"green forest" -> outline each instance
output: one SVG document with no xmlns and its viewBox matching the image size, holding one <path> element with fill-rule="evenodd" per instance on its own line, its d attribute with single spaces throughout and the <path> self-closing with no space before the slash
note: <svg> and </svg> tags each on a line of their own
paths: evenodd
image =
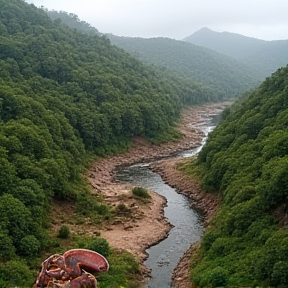
<svg viewBox="0 0 288 288">
<path fill-rule="evenodd" d="M 78 218 L 91 217 L 97 224 L 112 218 L 114 211 L 99 199 L 92 196 L 83 176 L 89 163 L 97 157 L 118 153 L 128 149 L 134 136 L 140 136 L 156 143 L 170 140 L 179 136 L 173 129 L 183 106 L 224 99 L 227 96 L 218 91 L 213 91 L 209 86 L 169 74 L 141 62 L 110 43 L 109 39 L 85 24 L 85 30 L 70 28 L 59 19 L 51 20 L 44 9 L 39 9 L 20 0 L 0 0 L 0 212 L 0 287 L 31 287 L 35 279 L 45 255 L 63 251 L 61 239 L 69 234 L 65 228 L 59 231 L 59 237 L 50 236 L 48 232 L 52 221 L 49 217 L 52 201 L 71 201 L 76 208 Z M 107 275 L 101 276 L 102 282 L 101 287 L 127 286 L 132 274 L 137 274 L 139 268 L 135 260 L 129 255 L 109 250 L 104 242 L 104 255 L 108 255 L 111 268 Z M 73 247 L 87 248 L 103 246 L 103 238 L 83 239 L 80 237 L 73 239 Z"/>
<path fill-rule="evenodd" d="M 218 193 L 221 198 L 221 207 L 212 220 L 206 230 L 201 242 L 201 246 L 191 260 L 191 277 L 193 284 L 199 287 L 287 287 L 288 279 L 288 233 L 287 226 L 288 212 L 287 208 L 288 196 L 288 66 L 276 71 L 272 76 L 268 78 L 254 91 L 245 95 L 230 107 L 223 111 L 221 122 L 209 136 L 206 144 L 199 154 L 198 158 L 183 165 L 182 169 L 191 175 L 200 175 L 202 186 L 207 192 Z"/>
<path fill-rule="evenodd" d="M 205 48 L 188 43 L 167 38 L 151 38 L 149 39 L 141 38 L 121 37 L 110 34 L 106 34 L 111 43 L 123 49 L 138 59 L 145 62 L 153 65 L 162 71 L 184 79 L 189 82 L 196 82 L 204 84 L 206 89 L 210 89 L 217 93 L 226 97 L 235 97 L 252 88 L 259 84 L 263 78 L 263 74 L 258 69 L 249 68 L 236 60 Z M 46 10 L 49 17 L 53 20 L 60 20 L 69 27 L 87 34 L 100 34 L 100 32 L 86 22 L 79 19 L 77 15 L 61 11 L 50 11 Z M 265 76 L 269 75 L 266 72 Z"/>
<path fill-rule="evenodd" d="M 242 64 L 234 59 L 223 54 L 217 53 L 209 49 L 185 42 L 167 38 L 152 38 L 148 39 L 142 38 L 138 38 L 120 37 L 112 35 L 107 35 L 112 43 L 124 49 L 143 61 L 150 63 L 164 70 L 168 70 L 188 79 L 193 79 L 210 86 L 215 91 L 219 91 L 224 94 L 238 96 L 259 84 L 263 79 L 263 75 L 257 70 Z"/>
<path fill-rule="evenodd" d="M 0 227 L 0 288 L 32 287 L 42 262 L 50 254 L 63 252 L 71 248 L 85 248 L 97 251 L 107 257 L 111 269 L 98 277 L 99 287 L 135 287 L 135 281 L 139 275 L 139 264 L 129 253 L 116 251 L 110 248 L 106 240 L 97 236 L 89 237 L 78 235 L 69 236 L 70 230 L 64 225 L 60 227 L 58 235 L 49 235 L 52 220 L 50 216 L 53 201 L 68 202 L 75 207 L 78 222 L 88 219 L 98 225 L 115 217 L 115 211 L 98 197 L 91 195 L 85 176 L 90 163 L 98 158 L 126 151 L 131 145 L 133 137 L 140 136 L 156 144 L 180 137 L 174 129 L 184 106 L 225 100 L 253 87 L 259 79 L 249 75 L 237 74 L 235 69 L 217 68 L 213 75 L 205 74 L 202 79 L 181 74 L 177 69 L 172 72 L 141 61 L 110 42 L 109 38 L 73 14 L 61 12 L 61 17 L 21 0 L 0 0 Z M 276 72 L 254 91 L 247 94 L 233 106 L 223 112 L 223 121 L 211 135 L 197 161 L 189 164 L 203 175 L 203 186 L 208 190 L 218 191 L 223 199 L 223 206 L 212 222 L 204 237 L 202 246 L 193 262 L 192 278 L 195 284 L 202 287 L 257 285 L 284 286 L 288 279 L 286 218 L 287 184 L 287 73 L 287 67 Z M 198 65 L 200 75 L 204 68 Z M 217 83 L 216 74 L 222 82 Z"/>
</svg>

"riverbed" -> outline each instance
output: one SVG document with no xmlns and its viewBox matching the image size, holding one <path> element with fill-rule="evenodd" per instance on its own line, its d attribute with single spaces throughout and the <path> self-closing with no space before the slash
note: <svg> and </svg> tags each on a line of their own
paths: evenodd
<svg viewBox="0 0 288 288">
<path fill-rule="evenodd" d="M 204 225 L 217 208 L 217 201 L 214 194 L 212 195 L 203 192 L 198 184 L 187 177 L 177 170 L 174 164 L 179 159 L 188 156 L 189 150 L 198 149 L 201 145 L 205 136 L 203 129 L 204 125 L 209 122 L 211 117 L 220 113 L 223 109 L 231 103 L 211 103 L 200 106 L 191 107 L 185 110 L 182 115 L 181 120 L 177 125 L 177 130 L 183 136 L 176 141 L 155 145 L 140 137 L 134 137 L 131 148 L 125 153 L 95 160 L 92 164 L 87 174 L 87 178 L 91 186 L 91 193 L 97 197 L 100 197 L 109 205 L 116 207 L 124 204 L 131 214 L 129 218 L 116 219 L 112 222 L 105 223 L 102 227 L 92 225 L 88 222 L 80 225 L 75 225 L 70 227 L 72 232 L 92 235 L 97 231 L 101 236 L 107 240 L 112 248 L 124 250 L 130 252 L 139 260 L 143 279 L 150 274 L 145 264 L 148 256 L 147 252 L 151 254 L 148 249 L 160 242 L 168 236 L 174 228 L 173 228 L 164 214 L 168 201 L 165 197 L 155 192 L 151 191 L 152 198 L 150 202 L 145 204 L 135 200 L 131 195 L 132 185 L 128 183 L 125 184 L 114 181 L 115 177 L 115 172 L 124 167 L 128 167 L 136 163 L 147 163 L 153 159 L 167 159 L 164 161 L 155 161 L 150 168 L 157 172 L 161 177 L 165 183 L 169 183 L 170 187 L 177 187 L 177 191 L 184 194 L 189 200 L 189 205 L 191 204 L 194 208 L 202 210 L 205 214 Z M 182 277 L 182 272 L 176 276 L 189 282 L 188 276 Z M 54 207 L 54 211 L 63 211 L 63 207 Z M 58 229 L 57 223 L 55 223 L 55 230 Z M 186 156 L 179 155 L 186 152 Z M 170 158 L 172 155 L 177 157 Z M 186 288 L 190 286 L 182 286 Z M 185 271 L 189 269 L 184 268 Z"/>
<path fill-rule="evenodd" d="M 166 238 L 155 245 L 146 250 L 148 257 L 144 264 L 151 270 L 151 277 L 147 279 L 145 287 L 150 288 L 164 288 L 171 287 L 172 274 L 182 255 L 187 251 L 191 244 L 198 242 L 203 233 L 203 213 L 192 208 L 189 199 L 184 195 L 177 193 L 176 189 L 171 187 L 163 181 L 161 177 L 156 173 L 150 170 L 149 167 L 154 162 L 144 162 L 122 167 L 118 171 L 115 177 L 120 183 L 142 187 L 155 192 L 167 199 L 167 205 L 164 209 L 164 215 L 173 227 Z M 203 138 L 200 145 L 192 149 L 185 150 L 177 153 L 172 156 L 174 158 L 184 158 L 196 155 L 200 151 L 206 140 L 207 135 L 214 129 L 213 116 L 203 115 L 199 120 L 191 129 L 200 129 L 203 133 Z"/>
</svg>

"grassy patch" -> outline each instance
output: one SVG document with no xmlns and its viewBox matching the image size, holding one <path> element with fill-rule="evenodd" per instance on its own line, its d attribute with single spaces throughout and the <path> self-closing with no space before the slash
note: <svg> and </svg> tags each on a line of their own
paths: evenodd
<svg viewBox="0 0 288 288">
<path fill-rule="evenodd" d="M 148 190 L 142 187 L 134 187 L 132 190 L 133 195 L 138 197 L 146 199 L 150 199 L 151 197 L 151 196 L 148 191 Z"/>
<path fill-rule="evenodd" d="M 186 175 L 193 179 L 200 180 L 203 176 L 203 168 L 202 170 L 201 166 L 197 165 L 197 158 L 195 157 L 190 157 L 188 158 L 187 158 L 177 162 L 176 165 L 177 170 L 181 171 L 182 172 Z"/>
</svg>

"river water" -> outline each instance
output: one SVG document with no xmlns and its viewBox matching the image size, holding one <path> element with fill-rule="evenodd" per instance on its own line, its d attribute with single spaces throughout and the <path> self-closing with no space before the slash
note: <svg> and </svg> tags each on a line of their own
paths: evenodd
<svg viewBox="0 0 288 288">
<path fill-rule="evenodd" d="M 171 287 L 171 279 L 173 271 L 184 252 L 189 248 L 191 244 L 197 242 L 203 234 L 203 216 L 198 212 L 191 208 L 188 200 L 184 195 L 180 194 L 173 188 L 163 182 L 160 176 L 149 169 L 149 163 L 140 163 L 125 167 L 118 171 L 116 178 L 120 182 L 142 187 L 154 191 L 163 196 L 167 199 L 167 207 L 164 208 L 164 215 L 173 226 L 167 238 L 156 245 L 152 246 L 146 251 L 149 256 L 145 263 L 146 266 L 151 269 L 151 278 L 147 279 L 146 288 L 166 288 Z M 199 152 L 204 144 L 208 134 L 215 126 L 211 123 L 207 125 L 207 118 L 204 122 L 197 125 L 206 134 L 203 138 L 202 145 L 194 149 L 180 152 L 176 157 L 180 158 L 193 156 Z"/>
</svg>

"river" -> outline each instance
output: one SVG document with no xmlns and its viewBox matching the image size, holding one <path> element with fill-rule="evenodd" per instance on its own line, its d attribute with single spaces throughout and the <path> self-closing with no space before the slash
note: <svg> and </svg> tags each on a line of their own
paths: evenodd
<svg viewBox="0 0 288 288">
<path fill-rule="evenodd" d="M 159 175 L 153 172 L 149 168 L 149 163 L 139 163 L 125 167 L 117 172 L 116 179 L 123 183 L 128 183 L 133 185 L 143 187 L 156 192 L 167 199 L 167 205 L 164 210 L 164 215 L 173 226 L 167 238 L 156 245 L 152 246 L 146 251 L 149 256 L 145 263 L 146 266 L 151 269 L 151 278 L 147 279 L 146 288 L 164 288 L 171 287 L 171 281 L 172 273 L 184 252 L 189 248 L 191 244 L 197 242 L 203 234 L 203 217 L 200 212 L 192 209 L 188 199 L 173 188 L 164 183 Z M 184 151 L 172 156 L 181 158 L 193 156 L 199 152 L 204 144 L 208 134 L 215 126 L 212 120 L 208 125 L 206 116 L 202 115 L 204 121 L 197 124 L 205 134 L 203 138 L 202 145 L 191 150 Z"/>
</svg>

